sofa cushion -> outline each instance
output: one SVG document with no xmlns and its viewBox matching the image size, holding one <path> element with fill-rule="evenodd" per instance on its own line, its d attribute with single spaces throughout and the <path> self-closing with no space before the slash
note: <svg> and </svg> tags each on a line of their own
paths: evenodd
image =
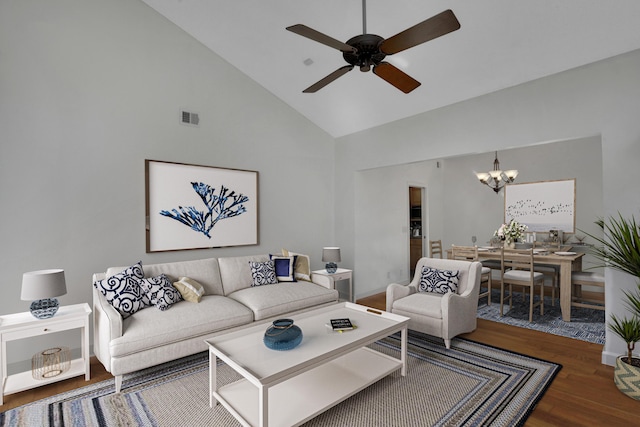
<svg viewBox="0 0 640 427">
<path fill-rule="evenodd" d="M 195 280 L 203 286 L 207 295 L 223 295 L 223 288 L 217 258 L 209 258 L 205 259 L 195 260 L 157 264 L 143 265 L 145 277 L 153 277 L 165 273 L 171 282 L 175 282 L 181 277 L 189 277 Z M 107 277 L 122 270 L 117 268 L 109 268 L 106 273 Z"/>
<path fill-rule="evenodd" d="M 258 262 L 268 261 L 269 258 L 267 254 L 263 255 L 230 257 L 218 258 L 220 276 L 223 284 L 224 295 L 228 295 L 238 290 L 251 287 L 252 281 L 252 276 L 249 261 Z"/>
<path fill-rule="evenodd" d="M 337 302 L 339 298 L 338 291 L 333 289 L 328 289 L 310 282 L 302 281 L 296 282 L 282 282 L 268 286 L 254 287 L 239 290 L 227 296 L 239 302 L 253 311 L 255 320 L 259 320 L 288 313 L 294 311 L 299 310 L 326 303 Z"/>
<path fill-rule="evenodd" d="M 275 269 L 276 277 L 279 282 L 294 282 L 297 280 L 294 276 L 295 268 L 295 263 L 298 256 L 289 256 L 269 255 L 274 264 Z"/>
<path fill-rule="evenodd" d="M 288 251 L 286 248 L 282 250 L 284 256 L 296 256 L 294 271 L 294 277 L 298 280 L 302 280 L 311 281 L 310 259 L 308 255 L 306 255 Z"/>
<path fill-rule="evenodd" d="M 251 286 L 262 286 L 267 285 L 274 284 L 278 282 L 275 269 L 274 261 L 268 260 L 269 261 L 259 262 L 249 261 L 250 269 L 251 269 L 252 281 Z"/>
<path fill-rule="evenodd" d="M 141 287 L 147 295 L 151 303 L 160 310 L 164 311 L 170 308 L 174 304 L 182 300 L 182 296 L 178 291 L 171 283 L 165 274 L 154 277 L 141 279 L 139 283 Z"/>
<path fill-rule="evenodd" d="M 190 302 L 199 303 L 202 297 L 205 293 L 204 289 L 201 284 L 194 280 L 188 277 L 181 277 L 178 281 L 173 283 L 174 287 L 179 291 L 183 299 Z"/>
<path fill-rule="evenodd" d="M 94 283 L 94 287 L 104 295 L 106 299 L 120 314 L 124 319 L 139 311 L 151 305 L 149 298 L 146 293 L 141 287 L 139 282 L 144 276 L 141 261 L 129 267 L 124 269 Z"/>
<path fill-rule="evenodd" d="M 253 319 L 253 313 L 248 308 L 229 298 L 215 295 L 205 295 L 199 304 L 193 304 L 182 301 L 173 305 L 170 310 L 162 311 L 152 309 L 140 311 L 123 321 L 123 335 L 111 341 L 109 345 L 112 357 L 119 357 L 155 348 L 160 348 L 192 338 L 199 337 L 205 337 L 218 331 L 250 323 Z"/>
<path fill-rule="evenodd" d="M 392 308 L 394 313 L 412 317 L 414 313 L 419 313 L 420 315 L 435 319 L 442 319 L 442 310 L 441 306 L 442 302 L 443 294 L 418 292 L 394 301 Z"/>
<path fill-rule="evenodd" d="M 419 283 L 418 290 L 421 292 L 430 292 L 442 294 L 449 293 L 449 292 L 456 293 L 458 288 L 458 279 L 459 271 L 443 270 L 432 268 L 427 266 L 423 266 Z"/>
</svg>

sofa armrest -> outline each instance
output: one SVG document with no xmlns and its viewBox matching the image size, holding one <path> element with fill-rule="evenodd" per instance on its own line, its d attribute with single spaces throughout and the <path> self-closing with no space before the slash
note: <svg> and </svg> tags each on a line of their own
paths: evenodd
<svg viewBox="0 0 640 427">
<path fill-rule="evenodd" d="M 92 284 L 93 292 L 93 304 L 94 354 L 101 362 L 105 367 L 108 372 L 111 372 L 109 343 L 114 339 L 122 336 L 123 330 L 122 317 L 114 307 L 110 305 L 104 296 Z M 93 275 L 93 283 L 105 278 L 105 273 L 97 273 Z"/>
<path fill-rule="evenodd" d="M 325 275 L 320 275 L 311 273 L 311 279 L 312 283 L 319 285 L 328 289 L 333 289 L 332 283 L 332 279 L 329 277 Z"/>
<path fill-rule="evenodd" d="M 416 292 L 416 287 L 409 285 L 404 285 L 393 283 L 389 284 L 386 290 L 386 311 L 390 313 L 394 301 L 405 297 Z"/>
</svg>

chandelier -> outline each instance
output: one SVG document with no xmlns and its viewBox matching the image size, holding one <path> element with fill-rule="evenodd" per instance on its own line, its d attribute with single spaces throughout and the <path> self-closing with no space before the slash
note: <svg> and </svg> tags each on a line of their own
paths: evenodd
<svg viewBox="0 0 640 427">
<path fill-rule="evenodd" d="M 489 172 L 477 172 L 476 175 L 480 182 L 490 187 L 497 194 L 507 184 L 513 183 L 518 174 L 518 170 L 510 170 L 502 171 L 500 168 L 500 164 L 497 156 L 497 152 L 496 150 L 493 170 Z"/>
</svg>

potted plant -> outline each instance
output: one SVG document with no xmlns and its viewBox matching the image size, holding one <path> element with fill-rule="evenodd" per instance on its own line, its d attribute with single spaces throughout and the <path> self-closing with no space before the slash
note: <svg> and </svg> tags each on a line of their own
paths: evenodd
<svg viewBox="0 0 640 427">
<path fill-rule="evenodd" d="M 630 274 L 640 280 L 640 229 L 634 217 L 626 220 L 619 213 L 617 217 L 610 217 L 608 221 L 600 219 L 595 223 L 604 230 L 602 238 L 586 233 L 598 242 L 601 246 L 594 246 L 589 252 L 605 266 Z M 636 400 L 640 400 L 640 358 L 632 356 L 636 341 L 640 341 L 640 281 L 633 292 L 624 291 L 626 308 L 632 313 L 632 317 L 619 318 L 615 314 L 611 314 L 611 321 L 608 325 L 609 329 L 626 342 L 628 354 L 617 357 L 614 373 L 614 381 L 619 390 Z"/>
</svg>

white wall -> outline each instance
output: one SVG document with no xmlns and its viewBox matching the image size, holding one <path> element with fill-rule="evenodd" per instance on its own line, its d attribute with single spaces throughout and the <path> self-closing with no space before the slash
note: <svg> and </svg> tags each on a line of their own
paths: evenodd
<svg viewBox="0 0 640 427">
<path fill-rule="evenodd" d="M 358 298 L 384 291 L 389 283 L 395 282 L 402 283 L 409 281 L 409 186 L 424 187 L 426 191 L 423 207 L 427 210 L 426 217 L 432 229 L 425 230 L 427 238 L 434 234 L 439 235 L 439 229 L 437 225 L 442 224 L 442 212 L 439 201 L 442 197 L 442 185 L 443 169 L 437 167 L 436 161 L 430 161 L 380 168 L 357 172 L 355 180 L 355 216 L 355 265 L 364 267 L 354 270 L 354 279 L 359 285 L 354 289 Z"/>
<path fill-rule="evenodd" d="M 493 233 L 503 221 L 504 207 L 504 190 L 497 194 L 479 183 L 473 171 L 485 171 L 493 168 L 494 152 L 377 168 L 357 172 L 355 182 L 355 264 L 364 268 L 358 268 L 356 294 L 358 298 L 384 291 L 390 282 L 407 283 L 410 276 L 408 261 L 409 257 L 408 202 L 407 189 L 410 184 L 427 187 L 428 230 L 426 240 L 442 239 L 444 248 L 449 248 L 451 244 L 472 245 L 472 235 L 477 237 L 476 245 L 487 244 Z M 500 151 L 499 156 L 502 168 L 515 168 L 519 170 L 518 183 L 576 178 L 576 227 L 595 235 L 601 235 L 594 221 L 603 215 L 602 195 L 602 157 L 601 138 L 599 136 Z M 584 267 L 594 264 L 588 255 Z"/>
<path fill-rule="evenodd" d="M 640 155 L 640 121 L 637 116 L 640 106 L 640 50 L 476 98 L 440 109 L 338 139 L 336 147 L 336 183 L 341 188 L 336 193 L 336 231 L 337 242 L 343 249 L 343 265 L 354 265 L 355 289 L 358 293 L 362 285 L 358 279 L 358 270 L 368 266 L 355 263 L 355 172 L 372 168 L 471 153 L 482 153 L 516 147 L 523 147 L 542 142 L 575 139 L 601 135 L 602 141 L 603 204 L 605 216 L 620 212 L 624 215 L 639 214 L 640 197 L 634 183 L 640 181 L 640 170 L 637 166 Z M 635 288 L 635 278 L 617 275 L 607 270 L 606 309 L 608 318 L 611 313 L 624 314 L 625 310 L 620 303 L 623 289 Z M 607 341 L 603 354 L 603 361 L 612 365 L 616 355 L 623 353 L 625 344 L 607 330 Z M 502 162 L 509 165 L 505 157 Z"/>
<path fill-rule="evenodd" d="M 91 274 L 114 265 L 127 265 L 141 260 L 146 263 L 279 251 L 283 247 L 310 254 L 314 268 L 321 268 L 321 248 L 333 239 L 333 189 L 334 140 L 306 119 L 141 2 L 126 0 L 5 0 L 0 3 L 0 205 L 3 219 L 0 224 L 2 286 L 1 315 L 28 310 L 29 302 L 19 300 L 22 272 L 57 267 L 65 269 L 68 293 L 59 299 L 62 305 L 91 301 Z M 260 246 L 145 254 L 144 158 L 259 171 Z M 10 347 L 10 361 L 23 360 L 50 344 L 36 341 Z M 179 108 L 186 108 L 201 113 L 199 129 L 178 124 Z M 79 346 L 75 335 L 69 345 Z"/>
</svg>

